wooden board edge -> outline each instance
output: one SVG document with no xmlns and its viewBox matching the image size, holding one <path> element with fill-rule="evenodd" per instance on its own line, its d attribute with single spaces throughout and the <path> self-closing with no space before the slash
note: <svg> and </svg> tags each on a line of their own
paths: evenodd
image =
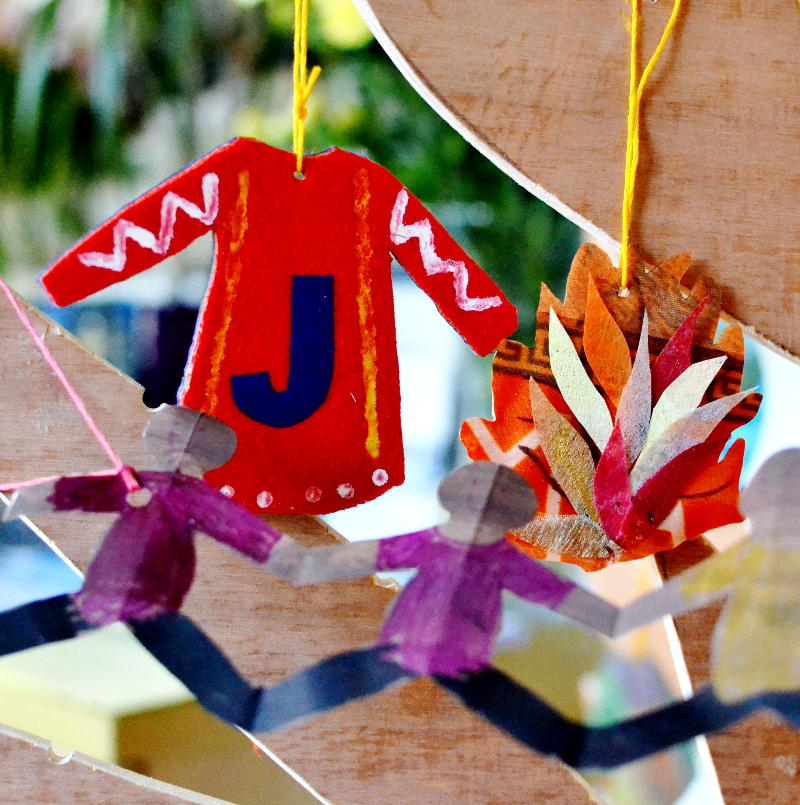
<svg viewBox="0 0 800 805">
<path fill-rule="evenodd" d="M 352 0 L 362 19 L 394 65 L 417 93 L 438 115 L 473 147 L 515 182 L 581 229 L 602 248 L 606 251 L 615 265 L 619 263 L 620 241 L 574 209 L 551 192 L 524 174 L 520 169 L 513 165 L 501 151 L 481 137 L 477 131 L 463 120 L 445 101 L 437 95 L 423 75 L 403 52 L 379 20 L 368 0 Z M 733 316 L 723 312 L 723 318 L 727 323 L 740 326 L 749 338 L 795 364 L 800 366 L 800 356 L 795 356 L 782 345 L 764 336 L 752 326 L 744 324 Z"/>
<path fill-rule="evenodd" d="M 178 786 L 136 773 L 110 763 L 92 758 L 79 752 L 70 752 L 63 756 L 57 754 L 52 744 L 47 740 L 4 725 L 0 725 L 0 735 L 19 743 L 27 745 L 32 753 L 39 753 L 43 755 L 46 762 L 56 766 L 74 763 L 87 768 L 89 772 L 97 772 L 160 795 L 171 798 L 180 803 L 191 803 L 195 805 L 236 805 L 228 801 L 206 795 Z"/>
</svg>

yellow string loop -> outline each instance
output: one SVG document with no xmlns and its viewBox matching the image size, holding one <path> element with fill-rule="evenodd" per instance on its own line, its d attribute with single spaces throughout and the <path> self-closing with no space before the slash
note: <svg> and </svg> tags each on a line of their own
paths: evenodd
<svg viewBox="0 0 800 805">
<path fill-rule="evenodd" d="M 622 293 L 626 291 L 629 279 L 629 253 L 631 222 L 636 176 L 639 158 L 639 129 L 641 101 L 646 84 L 668 41 L 677 20 L 682 0 L 675 0 L 672 11 L 659 43 L 637 82 L 637 60 L 639 21 L 639 0 L 632 0 L 632 11 L 630 29 L 630 76 L 628 106 L 627 135 L 624 189 L 623 197 L 621 247 L 620 254 L 620 284 Z"/>
<path fill-rule="evenodd" d="M 309 0 L 295 0 L 294 56 L 293 79 L 293 148 L 296 158 L 296 174 L 301 178 L 303 171 L 303 167 L 305 132 L 305 121 L 307 117 L 307 102 L 321 71 L 320 66 L 315 66 L 309 75 L 307 68 L 307 47 L 309 4 Z"/>
</svg>

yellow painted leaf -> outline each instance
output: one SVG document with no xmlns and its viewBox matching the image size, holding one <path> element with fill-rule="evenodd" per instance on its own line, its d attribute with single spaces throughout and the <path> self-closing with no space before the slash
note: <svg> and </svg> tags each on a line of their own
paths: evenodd
<svg viewBox="0 0 800 805">
<path fill-rule="evenodd" d="M 593 479 L 595 467 L 589 446 L 570 422 L 555 409 L 535 381 L 531 379 L 530 386 L 532 414 L 540 440 L 540 444 L 554 477 L 563 490 L 576 512 L 598 523 L 598 518 L 593 499 Z"/>
<path fill-rule="evenodd" d="M 607 405 L 587 374 L 568 334 L 551 307 L 549 319 L 549 353 L 552 372 L 562 396 L 576 418 L 602 452 L 611 434 L 613 425 Z"/>
</svg>

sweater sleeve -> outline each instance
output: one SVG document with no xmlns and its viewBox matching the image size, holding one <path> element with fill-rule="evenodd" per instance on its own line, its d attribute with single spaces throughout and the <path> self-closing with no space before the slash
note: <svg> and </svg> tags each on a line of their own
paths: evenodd
<svg viewBox="0 0 800 805">
<path fill-rule="evenodd" d="M 127 488 L 120 474 L 95 476 L 65 476 L 55 481 L 50 496 L 46 499 L 54 511 L 119 512 L 125 507 Z"/>
<path fill-rule="evenodd" d="M 505 588 L 527 601 L 553 609 L 557 608 L 576 587 L 574 583 L 560 577 L 536 561 L 527 557 L 508 544 L 509 551 L 505 551 L 506 567 L 504 578 Z"/>
<path fill-rule="evenodd" d="M 386 171 L 384 192 L 388 194 L 391 210 L 389 228 L 391 252 L 403 266 L 412 278 L 433 300 L 441 314 L 460 334 L 471 348 L 480 355 L 486 355 L 495 349 L 500 341 L 514 332 L 517 326 L 517 311 L 493 281 L 461 248 L 429 211 L 394 178 Z"/>
<path fill-rule="evenodd" d="M 436 532 L 433 528 L 425 530 L 377 540 L 378 548 L 375 564 L 375 569 L 379 571 L 398 569 L 411 569 L 417 567 L 422 552 L 430 542 Z"/>
<path fill-rule="evenodd" d="M 48 268 L 40 278 L 44 288 L 57 305 L 64 306 L 82 299 L 151 267 L 186 248 L 189 244 L 215 226 L 234 192 L 229 188 L 232 165 L 243 141 L 233 140 L 193 163 L 126 206 L 80 241 Z"/>
<path fill-rule="evenodd" d="M 266 562 L 273 548 L 283 535 L 258 517 L 224 496 L 201 479 L 180 476 L 173 489 L 173 495 L 179 498 L 186 518 L 198 529 L 211 538 L 226 545 L 259 563 Z"/>
</svg>

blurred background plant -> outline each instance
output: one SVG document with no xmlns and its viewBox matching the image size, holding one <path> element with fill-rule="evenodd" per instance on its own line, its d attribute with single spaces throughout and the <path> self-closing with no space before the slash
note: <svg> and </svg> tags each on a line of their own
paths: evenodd
<svg viewBox="0 0 800 805">
<path fill-rule="evenodd" d="M 291 148 L 292 0 L 45 0 L 8 0 L 0 5 L 0 179 L 4 188 L 0 221 L 0 269 L 34 275 L 89 228 L 131 197 L 234 135 L 254 136 L 278 147 Z M 432 208 L 490 271 L 521 310 L 521 336 L 530 337 L 540 281 L 558 284 L 577 244 L 577 229 L 507 178 L 431 111 L 382 53 L 348 0 L 312 1 L 310 28 L 310 63 L 323 65 L 323 78 L 310 100 L 307 146 L 312 153 L 332 145 L 362 152 L 388 168 Z"/>
</svg>

